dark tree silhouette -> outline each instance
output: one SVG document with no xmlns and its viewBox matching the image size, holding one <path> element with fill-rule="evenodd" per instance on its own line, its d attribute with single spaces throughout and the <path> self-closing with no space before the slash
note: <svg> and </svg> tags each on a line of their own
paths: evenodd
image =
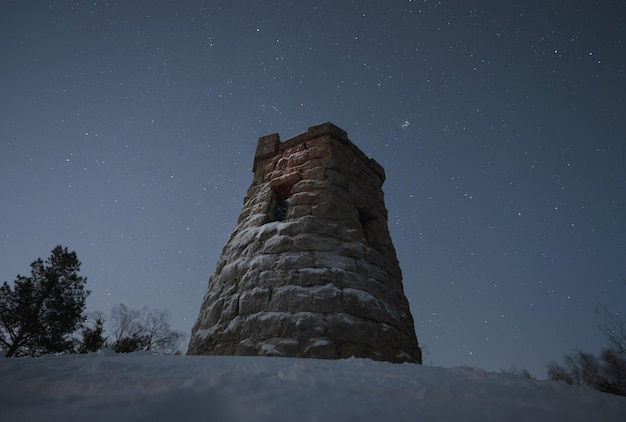
<svg viewBox="0 0 626 422">
<path fill-rule="evenodd" d="M 84 289 L 87 278 L 78 275 L 81 264 L 75 252 L 71 252 L 59 245 L 54 248 L 51 255 L 45 262 L 40 258 L 31 263 L 31 277 L 18 275 L 13 288 L 5 281 L 0 288 L 0 346 L 5 352 L 7 357 L 28 355 L 37 356 L 49 353 L 72 353 L 73 343 L 71 335 L 80 326 L 87 296 L 90 292 Z"/>
<path fill-rule="evenodd" d="M 603 323 L 599 325 L 600 330 L 605 333 L 609 341 L 615 349 L 621 351 L 622 353 L 626 353 L 626 322 L 619 314 L 612 312 L 604 305 L 600 305 L 596 307 L 596 313 L 602 317 Z"/>
<path fill-rule="evenodd" d="M 599 327 L 606 335 L 612 347 L 603 349 L 599 357 L 586 353 L 578 351 L 574 354 L 565 356 L 563 366 L 553 361 L 548 366 L 548 379 L 563 381 L 571 385 L 587 385 L 600 391 L 618 395 L 626 396 L 626 321 L 617 313 L 611 312 L 604 306 L 597 306 L 596 311 L 603 319 L 603 323 Z"/>
<path fill-rule="evenodd" d="M 174 354 L 179 353 L 179 344 L 184 338 L 184 334 L 171 329 L 169 324 L 170 316 L 169 312 L 157 309 L 153 310 L 145 307 L 140 310 L 129 309 L 124 303 L 114 307 L 111 312 L 111 322 L 110 327 L 113 339 L 109 345 L 115 352 L 124 353 L 139 351 L 149 351 L 161 354 Z"/>
<path fill-rule="evenodd" d="M 87 320 L 82 324 L 81 337 L 80 339 L 76 340 L 76 344 L 75 351 L 78 353 L 83 353 L 96 352 L 104 347 L 106 343 L 106 338 L 104 335 L 104 324 L 105 320 L 104 315 L 100 312 L 94 312 L 89 314 Z"/>
<path fill-rule="evenodd" d="M 579 351 L 572 355 L 565 356 L 564 366 L 552 361 L 548 366 L 548 378 L 552 380 L 563 381 L 571 385 L 586 385 L 603 392 L 626 396 L 626 355 L 615 349 L 604 349 L 598 358 L 592 354 Z"/>
</svg>

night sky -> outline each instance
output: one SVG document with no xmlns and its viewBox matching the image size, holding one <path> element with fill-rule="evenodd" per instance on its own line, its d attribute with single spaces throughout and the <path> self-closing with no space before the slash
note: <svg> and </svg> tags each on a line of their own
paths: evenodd
<svg viewBox="0 0 626 422">
<path fill-rule="evenodd" d="M 419 341 L 429 352 L 426 361 L 438 366 L 477 366 L 490 370 L 524 368 L 543 378 L 546 364 L 578 349 L 595 352 L 607 344 L 594 309 L 599 303 L 624 316 L 626 309 L 626 3 L 620 0 L 464 1 L 330 1 L 39 1 L 3 0 L 0 11 L 0 282 L 30 273 L 29 263 L 61 244 L 77 252 L 89 290 L 88 310 L 108 313 L 114 304 L 169 309 L 173 327 L 189 334 L 216 263 L 239 214 L 252 174 L 252 163 L 258 137 L 279 131 L 283 141 L 327 120 L 346 130 L 351 141 L 385 168 L 388 180 L 383 184 L 391 234 L 398 255 Z"/>
</svg>

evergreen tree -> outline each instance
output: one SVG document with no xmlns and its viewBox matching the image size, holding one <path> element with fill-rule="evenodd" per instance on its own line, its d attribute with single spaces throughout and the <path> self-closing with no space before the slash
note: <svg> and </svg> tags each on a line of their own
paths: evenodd
<svg viewBox="0 0 626 422">
<path fill-rule="evenodd" d="M 71 352 L 73 347 L 71 335 L 80 326 L 87 296 L 90 292 L 85 289 L 87 278 L 78 275 L 81 264 L 75 252 L 71 252 L 59 245 L 54 248 L 50 257 L 44 261 L 40 258 L 31 263 L 31 277 L 17 275 L 13 288 L 5 281 L 0 288 L 0 346 L 5 352 L 7 357 L 28 355 L 37 356 L 49 353 L 64 353 Z"/>
<path fill-rule="evenodd" d="M 90 313 L 89 319 L 83 324 L 81 334 L 81 339 L 76 341 L 76 352 L 81 353 L 97 352 L 105 346 L 106 342 L 106 337 L 104 337 L 104 316 L 98 312 Z"/>
</svg>

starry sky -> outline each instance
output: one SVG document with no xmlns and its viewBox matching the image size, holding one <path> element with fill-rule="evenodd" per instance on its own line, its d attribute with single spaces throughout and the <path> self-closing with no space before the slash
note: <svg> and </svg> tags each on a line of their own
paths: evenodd
<svg viewBox="0 0 626 422">
<path fill-rule="evenodd" d="M 258 137 L 279 131 L 283 141 L 327 120 L 346 130 L 351 141 L 386 169 L 384 190 L 390 228 L 420 342 L 427 350 L 426 362 L 441 366 L 475 365 L 490 370 L 525 368 L 538 377 L 545 376 L 545 364 L 577 349 L 594 352 L 607 345 L 594 309 L 600 303 L 615 312 L 626 313 L 626 4 L 620 0 L 464 1 L 398 0 L 214 1 L 1 1 L 0 8 L 0 280 L 14 281 L 16 274 L 30 275 L 29 263 L 61 244 L 77 252 L 91 292 L 87 310 L 108 312 L 117 303 L 170 310 L 173 328 L 189 333 L 197 317 L 208 280 L 240 212 L 244 195 L 252 180 L 252 163 Z"/>
</svg>

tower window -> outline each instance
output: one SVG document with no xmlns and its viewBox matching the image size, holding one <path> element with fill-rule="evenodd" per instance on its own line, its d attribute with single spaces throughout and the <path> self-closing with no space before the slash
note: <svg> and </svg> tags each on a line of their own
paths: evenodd
<svg viewBox="0 0 626 422">
<path fill-rule="evenodd" d="M 289 206 L 290 202 L 290 197 L 286 197 L 286 198 L 276 200 L 276 203 L 274 215 L 274 221 L 283 221 L 286 219 Z"/>
<path fill-rule="evenodd" d="M 268 210 L 268 214 L 267 214 L 269 222 L 276 221 L 284 221 L 287 217 L 291 199 L 290 195 L 290 189 L 274 189 L 273 192 L 271 201 Z"/>
<path fill-rule="evenodd" d="M 363 232 L 365 238 L 370 245 L 374 239 L 373 229 L 372 225 L 376 218 L 374 214 L 370 211 L 365 208 L 358 208 L 359 215 L 359 219 Z"/>
</svg>

